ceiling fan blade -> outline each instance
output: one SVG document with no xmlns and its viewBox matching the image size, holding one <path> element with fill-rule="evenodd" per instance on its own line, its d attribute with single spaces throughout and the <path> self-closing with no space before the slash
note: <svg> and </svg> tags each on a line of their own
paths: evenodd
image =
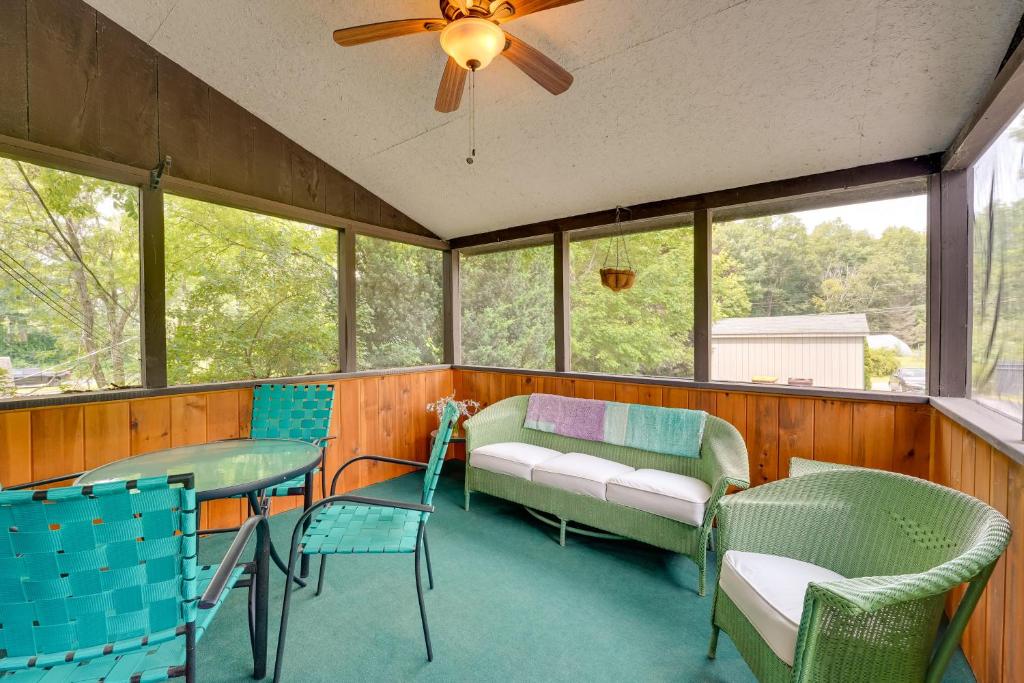
<svg viewBox="0 0 1024 683">
<path fill-rule="evenodd" d="M 445 67 L 436 97 L 435 106 L 436 111 L 444 113 L 454 112 L 459 108 L 468 72 L 459 66 L 453 58 L 449 57 Z"/>
<path fill-rule="evenodd" d="M 537 83 L 554 95 L 562 94 L 570 87 L 573 81 L 573 76 L 567 71 L 545 55 L 526 43 L 506 32 L 507 46 L 502 54 Z"/>
<path fill-rule="evenodd" d="M 410 19 L 376 23 L 351 27 L 335 30 L 333 34 L 334 41 L 340 45 L 347 47 L 416 33 L 441 30 L 448 23 L 442 18 L 429 18 L 427 19 Z"/>
<path fill-rule="evenodd" d="M 503 18 L 500 16 L 494 16 L 497 21 L 510 21 L 534 13 L 574 3 L 581 0 L 507 0 L 492 8 L 492 12 L 505 4 L 511 5 L 514 10 L 512 14 Z"/>
</svg>

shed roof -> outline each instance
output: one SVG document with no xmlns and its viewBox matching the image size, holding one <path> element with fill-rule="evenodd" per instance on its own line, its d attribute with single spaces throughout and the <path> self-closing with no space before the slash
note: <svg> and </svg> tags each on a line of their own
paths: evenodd
<svg viewBox="0 0 1024 683">
<path fill-rule="evenodd" d="M 863 337 L 870 334 L 866 315 L 862 313 L 854 314 L 832 314 L 736 318 L 723 319 L 713 324 L 712 337 L 764 337 L 797 336 Z"/>
</svg>

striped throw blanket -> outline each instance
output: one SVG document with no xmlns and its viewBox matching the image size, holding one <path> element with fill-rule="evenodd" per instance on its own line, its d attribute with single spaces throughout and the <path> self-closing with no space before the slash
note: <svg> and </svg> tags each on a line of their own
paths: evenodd
<svg viewBox="0 0 1024 683">
<path fill-rule="evenodd" d="M 700 449 L 707 412 L 586 399 L 571 398 L 554 395 L 535 393 L 530 395 L 524 427 L 550 433 L 592 441 L 603 442 L 671 455 L 696 458 L 700 457 Z"/>
</svg>

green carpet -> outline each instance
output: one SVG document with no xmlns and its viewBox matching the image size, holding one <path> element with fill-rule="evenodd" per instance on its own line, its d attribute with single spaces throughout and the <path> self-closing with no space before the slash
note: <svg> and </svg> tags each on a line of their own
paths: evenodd
<svg viewBox="0 0 1024 683">
<path fill-rule="evenodd" d="M 696 571 L 689 559 L 637 543 L 598 540 L 569 535 L 565 549 L 557 545 L 557 531 L 531 518 L 520 506 L 475 493 L 470 513 L 462 510 L 462 463 L 448 463 L 435 496 L 436 511 L 428 523 L 436 587 L 424 595 L 436 658 L 427 663 L 416 601 L 412 556 L 338 556 L 331 558 L 324 594 L 315 599 L 312 587 L 294 592 L 283 677 L 287 681 L 483 681 L 750 681 L 754 679 L 725 633 L 721 638 L 716 661 L 706 659 L 713 577 L 709 576 L 709 597 L 701 598 L 695 593 Z M 245 591 L 231 595 L 199 645 L 199 681 L 251 681 L 251 658 L 245 612 Z M 419 501 L 420 474 L 413 474 L 363 489 L 377 497 Z M 283 574 L 272 569 L 270 673 L 279 623 Z M 273 536 L 280 549 L 286 549 L 296 514 L 288 513 L 273 518 Z M 213 562 L 226 549 L 227 537 L 202 539 L 201 559 Z M 973 681 L 970 671 L 959 652 L 947 673 L 947 681 Z"/>
</svg>

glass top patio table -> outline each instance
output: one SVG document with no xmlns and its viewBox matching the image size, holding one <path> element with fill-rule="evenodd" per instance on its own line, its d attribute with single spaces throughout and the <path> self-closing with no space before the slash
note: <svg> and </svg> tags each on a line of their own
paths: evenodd
<svg viewBox="0 0 1024 683">
<path fill-rule="evenodd" d="M 319 447 L 303 441 L 286 439 L 235 439 L 161 450 L 112 462 L 85 473 L 76 480 L 75 485 L 85 485 L 117 480 L 125 480 L 194 472 L 196 497 L 200 501 L 226 498 L 271 487 L 313 470 L 319 463 L 321 452 Z"/>
</svg>

